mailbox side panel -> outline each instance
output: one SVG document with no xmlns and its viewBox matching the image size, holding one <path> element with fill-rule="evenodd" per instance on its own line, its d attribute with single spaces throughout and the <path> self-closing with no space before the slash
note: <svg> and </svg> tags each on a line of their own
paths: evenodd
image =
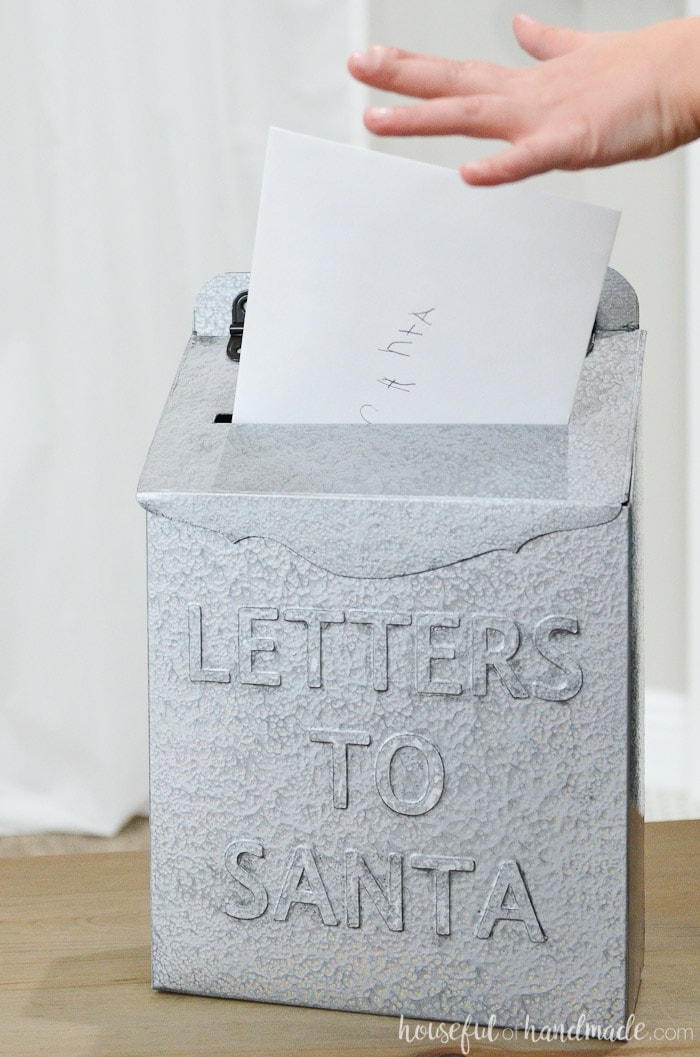
<svg viewBox="0 0 700 1057">
<path fill-rule="evenodd" d="M 498 551 L 428 573 L 373 581 L 333 575 L 272 541 L 254 537 L 236 544 L 216 533 L 149 514 L 149 569 L 153 982 L 160 989 L 385 1013 L 516 1026 L 565 1024 L 620 1027 L 627 1014 L 628 843 L 630 648 L 629 511 L 625 508 L 608 524 L 534 538 L 516 553 Z"/>
<path fill-rule="evenodd" d="M 641 473 L 638 455 L 636 452 L 629 507 L 630 600 L 629 719 L 629 817 L 628 840 L 628 957 L 627 1002 L 629 1015 L 634 1011 L 641 981 L 644 953 L 645 924 L 644 919 L 644 756 L 643 721 L 644 695 L 643 640 L 642 558 L 640 517 L 641 501 Z"/>
</svg>

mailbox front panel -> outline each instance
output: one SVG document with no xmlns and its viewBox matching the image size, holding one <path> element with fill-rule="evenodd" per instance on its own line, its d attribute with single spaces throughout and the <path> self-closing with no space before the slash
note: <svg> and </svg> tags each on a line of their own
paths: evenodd
<svg viewBox="0 0 700 1057">
<path fill-rule="evenodd" d="M 432 571 L 377 580 L 334 575 L 276 542 L 257 537 L 235 543 L 216 532 L 149 513 L 149 554 L 153 983 L 162 989 L 428 1018 L 515 1026 L 587 1023 L 599 1027 L 622 1025 L 627 1015 L 629 719 L 636 691 L 629 681 L 630 630 L 629 506 L 606 524 L 538 536 L 516 551 L 496 551 Z"/>
</svg>

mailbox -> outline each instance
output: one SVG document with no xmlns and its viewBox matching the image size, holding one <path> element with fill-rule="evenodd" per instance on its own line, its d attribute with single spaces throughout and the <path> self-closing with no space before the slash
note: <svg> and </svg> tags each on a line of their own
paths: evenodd
<svg viewBox="0 0 700 1057">
<path fill-rule="evenodd" d="M 635 450 L 643 341 L 634 293 L 622 277 L 609 270 L 569 425 L 552 426 L 273 426 L 230 423 L 238 365 L 226 354 L 232 303 L 247 286 L 247 274 L 223 274 L 205 286 L 196 303 L 194 329 L 149 452 L 137 497 L 147 511 L 150 691 L 152 964 L 154 988 L 218 996 L 516 1027 L 556 1025 L 622 1033 L 638 992 L 643 946 L 643 914 L 638 561 Z"/>
</svg>

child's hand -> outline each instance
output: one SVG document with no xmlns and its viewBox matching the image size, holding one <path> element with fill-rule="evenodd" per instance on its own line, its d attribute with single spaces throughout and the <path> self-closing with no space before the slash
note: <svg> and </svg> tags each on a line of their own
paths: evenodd
<svg viewBox="0 0 700 1057">
<path fill-rule="evenodd" d="M 426 100 L 414 105 L 367 109 L 364 118 L 367 129 L 379 135 L 432 135 L 455 134 L 510 141 L 511 146 L 490 158 L 461 166 L 462 177 L 470 184 L 490 185 L 514 181 L 552 169 L 572 170 L 655 156 L 700 136 L 700 17 L 674 20 L 632 32 L 590 33 L 544 25 L 521 15 L 514 19 L 513 29 L 522 49 L 540 61 L 539 65 L 513 69 L 482 62 L 461 62 L 377 46 L 351 56 L 348 66 L 353 77 L 369 85 Z"/>
</svg>

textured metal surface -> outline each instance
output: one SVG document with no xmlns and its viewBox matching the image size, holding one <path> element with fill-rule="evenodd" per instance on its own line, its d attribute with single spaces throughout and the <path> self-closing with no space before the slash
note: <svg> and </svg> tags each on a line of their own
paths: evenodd
<svg viewBox="0 0 700 1057">
<path fill-rule="evenodd" d="M 626 279 L 619 273 L 609 267 L 606 277 L 604 290 L 601 297 L 595 321 L 595 330 L 599 333 L 617 331 L 629 331 L 639 329 L 639 308 L 638 301 L 635 291 Z"/>
<path fill-rule="evenodd" d="M 153 954 L 153 986 L 175 990 L 444 1019 L 523 1024 L 622 1025 L 638 986 L 641 907 L 640 858 L 631 835 L 638 812 L 638 684 L 635 513 L 631 487 L 642 340 L 638 332 L 602 334 L 585 366 L 569 431 L 512 428 L 234 427 L 213 423 L 216 414 L 230 410 L 235 372 L 220 336 L 191 342 L 152 447 L 139 490 L 148 515 Z"/>
<path fill-rule="evenodd" d="M 193 332 L 201 337 L 228 335 L 231 321 L 231 309 L 235 295 L 248 288 L 250 277 L 249 272 L 237 273 L 230 272 L 220 274 L 209 280 L 199 292 L 195 305 L 193 321 Z"/>
</svg>

